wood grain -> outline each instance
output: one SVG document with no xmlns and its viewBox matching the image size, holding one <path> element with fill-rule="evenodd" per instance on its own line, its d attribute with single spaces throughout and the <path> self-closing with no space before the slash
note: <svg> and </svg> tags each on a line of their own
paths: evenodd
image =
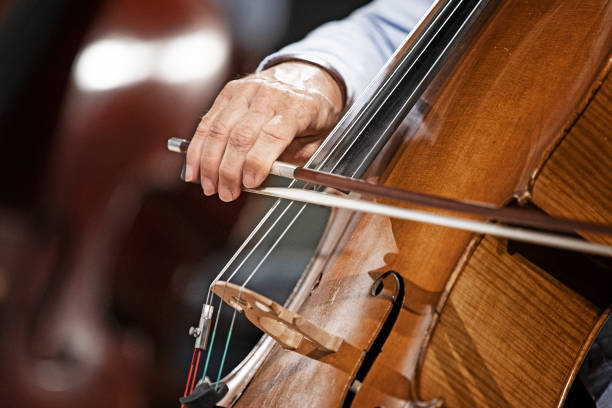
<svg viewBox="0 0 612 408">
<path fill-rule="evenodd" d="M 456 282 L 441 315 L 427 350 L 421 374 L 420 390 L 424 399 L 443 396 L 448 407 L 555 407 L 583 343 L 598 320 L 599 309 L 520 256 L 510 256 L 496 238 L 486 237 L 481 242 Z"/>
<path fill-rule="evenodd" d="M 608 71 L 605 81 L 589 102 L 584 112 L 576 122 L 562 142 L 549 158 L 535 179 L 532 196 L 535 204 L 552 215 L 607 224 L 612 224 L 612 80 Z M 612 236 L 582 233 L 588 240 L 612 245 Z"/>
<path fill-rule="evenodd" d="M 385 185 L 462 200 L 478 201 L 500 206 L 528 189 L 528 182 L 547 153 L 583 109 L 582 104 L 605 65 L 612 48 L 612 3 L 595 0 L 542 0 L 535 2 L 510 0 L 503 3 L 476 38 L 465 46 L 466 52 L 459 62 L 433 83 L 420 102 L 426 109 L 408 117 L 411 130 L 383 177 Z M 365 350 L 371 345 L 391 306 L 366 295 L 375 273 L 391 269 L 402 275 L 406 291 L 403 307 L 384 345 L 355 396 L 352 407 L 401 407 L 417 395 L 398 382 L 392 395 L 383 391 L 392 377 L 414 379 L 423 344 L 432 328 L 440 298 L 452 273 L 463 260 L 473 234 L 452 229 L 378 217 L 364 216 L 333 266 L 322 273 L 321 282 L 296 312 L 331 333 Z M 455 396 L 455 387 L 465 386 L 464 382 L 448 382 L 447 376 L 461 380 L 469 377 L 453 376 L 452 366 L 436 366 L 429 357 L 422 379 L 423 397 L 442 396 L 471 408 L 470 402 L 513 401 L 507 391 L 513 387 L 527 387 L 523 394 L 531 398 L 537 387 L 555 387 L 566 378 L 569 362 L 584 339 L 597 312 L 550 279 L 502 253 L 497 254 L 492 243 L 477 258 L 484 266 L 469 267 L 504 274 L 488 282 L 488 276 L 471 278 L 469 271 L 462 279 L 471 282 L 450 301 L 444 326 L 457 331 L 456 347 L 469 354 L 450 354 L 447 360 L 474 365 L 465 368 L 470 374 L 482 370 L 494 380 L 487 384 L 487 377 L 467 388 L 464 396 Z M 236 405 L 240 407 L 340 407 L 353 379 L 341 371 L 276 346 Z M 488 330 L 502 324 L 500 307 L 507 316 L 514 312 L 497 343 L 497 361 L 492 346 L 486 349 L 492 365 L 469 347 L 473 344 L 489 344 L 496 334 Z M 437 330 L 433 357 L 459 349 L 442 350 L 447 330 Z M 564 339 L 547 350 L 539 350 L 537 342 L 549 336 Z M 499 355 L 515 354 L 511 367 L 505 369 Z M 469 313 L 480 313 L 472 327 Z M 577 315 L 556 316 L 558 311 L 569 311 Z M 521 367 L 529 370 L 529 376 L 519 376 Z M 554 400 L 543 391 L 542 402 Z M 402 392 L 407 396 L 399 399 L 392 396 Z M 514 304 L 506 297 L 517 296 Z"/>
<path fill-rule="evenodd" d="M 417 116 L 411 119 L 420 125 L 409 137 L 388 170 L 386 185 L 459 199 L 479 201 L 501 206 L 513 197 L 522 196 L 528 188 L 530 178 L 548 152 L 549 147 L 556 144 L 583 110 L 585 98 L 592 95 L 612 49 L 612 31 L 607 19 L 612 13 L 612 4 L 594 1 L 582 2 L 548 0 L 539 2 L 505 1 L 446 79 L 442 77 L 423 98 L 431 107 L 420 124 Z M 441 293 L 452 272 L 459 262 L 472 236 L 464 232 L 394 221 L 393 226 L 400 250 L 391 267 L 403 274 L 406 284 L 421 291 Z M 379 373 L 390 366 L 412 380 L 416 374 L 416 364 L 437 304 L 432 303 L 407 307 L 401 314 L 383 350 L 353 402 L 354 407 L 402 407 L 403 403 L 375 391 L 375 384 L 383 378 Z M 407 291 L 408 301 L 415 302 L 413 292 Z M 442 395 L 430 393 L 427 398 Z M 472 296 L 479 296 L 477 287 Z"/>
<path fill-rule="evenodd" d="M 346 341 L 362 350 L 368 350 L 392 307 L 389 297 L 372 297 L 369 290 L 381 271 L 386 271 L 390 255 L 398 252 L 389 217 L 364 215 L 334 264 L 325 272 L 307 300 L 297 312 L 304 318 L 334 335 L 342 337 Z M 283 350 L 277 344 L 268 359 L 264 363 L 256 376 L 236 405 L 250 407 L 340 407 L 354 376 L 331 366 L 291 351 Z"/>
</svg>

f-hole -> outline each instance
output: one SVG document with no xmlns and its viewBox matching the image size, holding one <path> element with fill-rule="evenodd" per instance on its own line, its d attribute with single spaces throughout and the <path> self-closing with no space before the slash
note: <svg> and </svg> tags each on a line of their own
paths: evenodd
<svg viewBox="0 0 612 408">
<path fill-rule="evenodd" d="M 375 340 L 365 356 L 362 364 L 356 375 L 355 380 L 359 384 L 363 381 L 367 373 L 380 353 L 398 317 L 404 302 L 405 289 L 403 280 L 398 272 L 391 270 L 384 273 L 379 277 L 375 281 L 372 285 L 370 292 L 370 296 L 377 296 L 384 290 L 384 280 L 390 275 L 394 277 L 396 290 L 393 296 L 394 299 L 392 308 Z M 350 407 L 355 395 L 355 387 L 351 387 L 345 398 L 343 406 L 345 408 Z"/>
</svg>

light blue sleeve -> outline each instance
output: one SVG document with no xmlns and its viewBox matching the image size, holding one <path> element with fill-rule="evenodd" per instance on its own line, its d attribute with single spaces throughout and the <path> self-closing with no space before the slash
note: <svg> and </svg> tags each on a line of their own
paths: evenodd
<svg viewBox="0 0 612 408">
<path fill-rule="evenodd" d="M 433 0 L 377 0 L 357 10 L 345 19 L 325 24 L 313 31 L 302 40 L 287 46 L 264 59 L 257 69 L 260 70 L 279 61 L 307 56 L 315 60 L 323 62 L 322 66 L 332 67 L 342 78 L 346 87 L 347 103 L 351 103 L 354 99 L 368 84 L 429 8 Z"/>
</svg>

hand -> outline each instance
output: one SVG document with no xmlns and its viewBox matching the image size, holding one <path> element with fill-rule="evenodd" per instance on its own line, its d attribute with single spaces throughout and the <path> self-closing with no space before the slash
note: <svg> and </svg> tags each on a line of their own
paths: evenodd
<svg viewBox="0 0 612 408">
<path fill-rule="evenodd" d="M 211 195 L 217 192 L 222 201 L 233 201 L 239 196 L 242 183 L 245 187 L 254 188 L 261 184 L 268 175 L 272 164 L 285 151 L 282 160 L 304 163 L 321 143 L 324 135 L 338 121 L 342 107 L 342 96 L 339 86 L 326 71 L 314 65 L 300 62 L 286 62 L 241 79 L 229 82 L 220 93 L 211 108 L 201 121 L 190 144 L 187 155 L 186 180 L 193 181 L 199 177 L 205 194 Z"/>
</svg>

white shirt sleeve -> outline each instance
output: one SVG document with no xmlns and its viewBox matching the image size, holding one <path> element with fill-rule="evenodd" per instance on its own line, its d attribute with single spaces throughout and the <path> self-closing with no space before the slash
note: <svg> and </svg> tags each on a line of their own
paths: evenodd
<svg viewBox="0 0 612 408">
<path fill-rule="evenodd" d="M 308 34 L 303 40 L 289 45 L 264 59 L 258 67 L 258 71 L 283 60 L 292 59 L 301 59 L 323 61 L 322 66 L 332 67 L 342 78 L 346 87 L 347 104 L 351 103 L 355 98 L 368 84 L 429 8 L 433 0 L 377 0 L 357 10 L 345 19 L 325 24 Z"/>
</svg>

